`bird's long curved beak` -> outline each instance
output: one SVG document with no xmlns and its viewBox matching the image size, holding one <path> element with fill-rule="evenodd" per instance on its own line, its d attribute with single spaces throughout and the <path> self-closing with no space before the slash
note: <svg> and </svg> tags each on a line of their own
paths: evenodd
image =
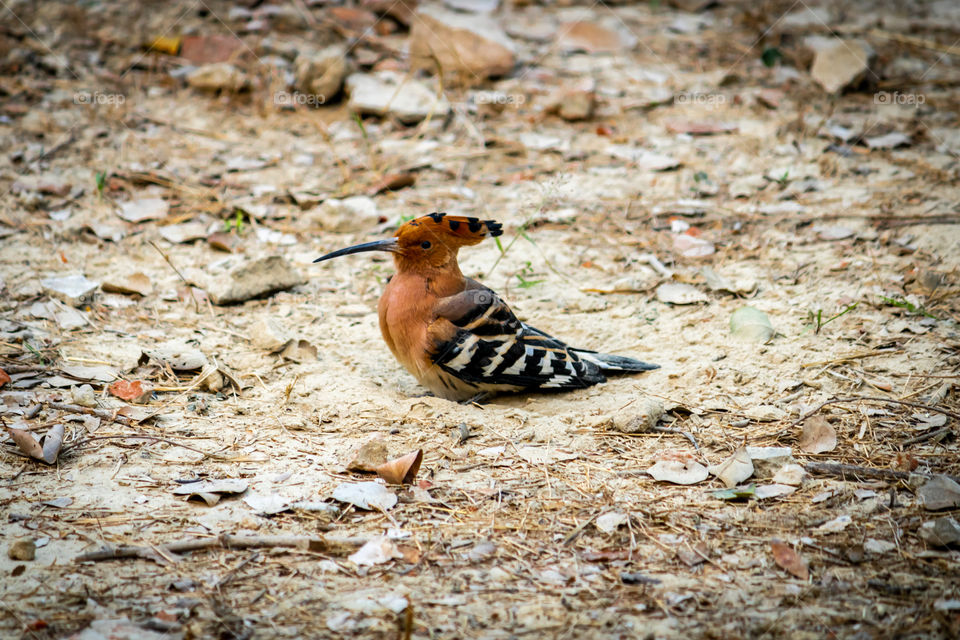
<svg viewBox="0 0 960 640">
<path fill-rule="evenodd" d="M 315 263 L 346 255 L 364 252 L 375 251 L 380 251 L 395 252 L 397 249 L 397 238 L 390 238 L 356 245 L 331 252 L 313 261 Z"/>
</svg>

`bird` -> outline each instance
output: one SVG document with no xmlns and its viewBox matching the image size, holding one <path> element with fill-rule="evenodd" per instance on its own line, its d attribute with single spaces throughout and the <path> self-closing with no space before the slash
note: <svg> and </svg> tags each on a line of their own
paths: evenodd
<svg viewBox="0 0 960 640">
<path fill-rule="evenodd" d="M 437 397 L 460 402 L 478 401 L 501 393 L 549 391 L 583 388 L 604 382 L 608 373 L 639 372 L 660 368 L 640 360 L 573 347 L 521 321 L 493 290 L 462 273 L 457 260 L 460 248 L 478 244 L 485 238 L 503 235 L 502 225 L 496 221 L 436 212 L 405 221 L 391 238 L 368 242 L 327 253 L 313 262 L 318 263 L 346 255 L 376 251 L 392 253 L 396 271 L 384 289 L 378 305 L 379 324 L 384 341 L 400 364 Z"/>
</svg>

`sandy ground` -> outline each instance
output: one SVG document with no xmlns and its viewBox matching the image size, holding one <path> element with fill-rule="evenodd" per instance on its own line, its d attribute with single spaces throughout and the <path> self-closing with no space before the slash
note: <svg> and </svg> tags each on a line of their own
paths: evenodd
<svg viewBox="0 0 960 640">
<path fill-rule="evenodd" d="M 53 466 L 25 458 L 8 441 L 0 458 L 0 528 L 5 550 L 18 538 L 36 541 L 35 560 L 0 557 L 0 627 L 5 637 L 207 637 L 659 637 L 956 637 L 960 630 L 960 554 L 920 537 L 922 523 L 959 514 L 925 510 L 916 492 L 930 474 L 960 475 L 954 382 L 960 377 L 957 89 L 957 55 L 880 38 L 872 87 L 830 97 L 811 81 L 798 53 L 768 69 L 760 60 L 760 33 L 786 10 L 750 13 L 731 5 L 692 14 L 662 5 L 501 8 L 500 20 L 528 24 L 567 18 L 617 21 L 641 41 L 616 55 L 562 54 L 534 41 L 519 41 L 520 71 L 488 85 L 524 101 L 490 117 L 470 110 L 468 89 L 446 88 L 456 115 L 411 126 L 371 117 L 358 126 L 342 101 L 319 108 L 279 109 L 267 82 L 239 95 L 209 95 L 182 85 L 163 56 L 138 52 L 136 41 L 167 28 L 222 32 L 230 5 L 167 6 L 139 15 L 117 4 L 78 8 L 44 3 L 11 7 L 22 18 L 3 37 L 36 51 L 36 60 L 3 77 L 0 170 L 0 368 L 15 375 L 0 391 L 7 425 L 44 433 L 52 424 L 65 424 L 64 450 Z M 462 253 L 462 270 L 499 291 L 522 319 L 575 345 L 657 362 L 663 368 L 570 393 L 519 395 L 466 406 L 431 397 L 392 358 L 377 329 L 376 301 L 393 266 L 370 253 L 312 266 L 323 252 L 389 235 L 402 219 L 436 210 L 496 219 L 506 226 L 500 249 L 491 241 Z M 788 447 L 795 463 L 836 462 L 882 471 L 875 477 L 809 473 L 789 496 L 723 501 L 717 477 L 688 486 L 656 481 L 645 471 L 662 459 L 721 463 L 741 447 Z M 332 499 L 335 487 L 376 478 L 346 470 L 359 446 L 381 441 L 392 458 L 420 449 L 424 459 L 415 484 L 388 488 L 400 501 L 389 510 L 364 510 Z M 188 286 L 234 264 L 280 254 L 302 273 L 304 283 L 264 298 L 221 307 Z M 80 272 L 94 282 L 115 282 L 136 271 L 145 274 L 152 288 L 144 297 L 103 292 L 79 306 L 85 321 L 70 330 L 37 309 L 51 300 L 44 278 Z M 414 172 L 414 186 L 373 196 L 376 213 L 333 230 L 321 200 L 363 194 L 385 174 Z M 231 372 L 239 384 L 206 391 L 199 371 L 174 371 L 141 354 L 180 340 Z M 570 122 L 543 112 L 544 97 L 587 76 L 598 80 L 598 109 L 587 121 Z M 168 553 L 159 545 L 221 535 L 314 538 L 311 548 L 265 547 Z M 104 368 L 158 388 L 124 423 L 109 418 L 127 403 L 107 393 L 107 381 L 87 380 L 76 365 Z M 801 450 L 802 418 L 833 398 L 854 399 L 818 410 L 836 434 L 836 446 L 815 455 Z M 245 480 L 247 491 L 210 505 L 172 492 L 193 478 Z M 229 234 L 238 249 L 228 255 L 206 241 L 170 242 L 160 231 L 190 221 Z M 776 332 L 766 343 L 732 337 L 730 316 L 746 304 L 764 313 Z M 911 143 L 893 150 L 817 135 L 828 120 L 864 134 L 905 133 Z M 169 207 L 163 219 L 129 224 L 116 215 L 123 202 L 162 197 Z M 269 319 L 304 347 L 292 359 L 265 349 L 259 323 Z M 123 544 L 155 550 L 149 557 L 76 563 L 78 554 Z M 102 420 L 44 404 L 74 401 L 81 384 L 91 384 Z M 734 122 L 737 131 L 707 136 L 672 133 L 670 121 Z M 860 34 L 873 18 L 915 16 L 862 3 L 842 24 Z M 667 410 L 655 431 L 622 432 L 653 399 Z M 386 560 L 366 567 L 351 553 L 380 535 Z M 957 32 L 937 32 L 932 8 L 927 25 L 903 32 L 948 46 Z M 809 568 L 805 580 L 777 563 L 774 539 Z M 876 103 L 879 90 L 924 96 L 924 106 Z M 692 285 L 695 304 L 669 303 L 663 283 Z M 124 95 L 123 104 L 76 104 L 77 91 Z M 890 70 L 902 58 L 933 74 L 907 81 Z M 661 106 L 634 107 L 641 95 L 666 88 L 674 95 Z M 638 151 L 671 157 L 677 168 L 652 171 Z M 776 469 L 758 462 L 748 484 L 769 485 Z M 706 21 L 693 33 L 666 29 L 683 15 Z M 726 279 L 733 293 L 709 287 L 705 266 Z M 762 89 L 782 91 L 776 109 L 757 102 Z M 685 257 L 692 237 L 713 249 L 706 256 Z M 69 69 L 50 70 L 50 56 L 67 56 Z M 263 516 L 264 499 L 290 508 Z M 778 45 L 790 55 L 799 39 L 783 36 Z"/>
</svg>

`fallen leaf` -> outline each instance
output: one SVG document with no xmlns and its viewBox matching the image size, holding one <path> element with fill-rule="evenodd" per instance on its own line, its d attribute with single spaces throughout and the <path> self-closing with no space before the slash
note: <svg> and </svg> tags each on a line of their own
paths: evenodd
<svg viewBox="0 0 960 640">
<path fill-rule="evenodd" d="M 0 389 L 6 384 L 10 382 L 11 380 L 10 376 L 2 369 L 0 369 Z"/>
<path fill-rule="evenodd" d="M 404 555 L 391 540 L 384 536 L 378 536 L 368 541 L 353 554 L 348 557 L 348 560 L 360 566 L 372 566 L 385 563 L 395 559 L 402 559 Z"/>
<path fill-rule="evenodd" d="M 707 467 L 708 472 L 716 476 L 725 484 L 727 488 L 732 488 L 739 484 L 754 474 L 754 466 L 745 446 L 741 446 L 726 460 L 720 464 Z"/>
<path fill-rule="evenodd" d="M 31 432 L 8 427 L 8 432 L 11 438 L 22 452 L 32 458 L 51 465 L 55 463 L 61 449 L 64 432 L 64 424 L 55 424 L 46 433 L 41 444 Z"/>
<path fill-rule="evenodd" d="M 835 430 L 826 419 L 820 416 L 814 416 L 805 420 L 803 428 L 798 445 L 801 450 L 808 453 L 817 454 L 831 451 L 836 448 L 837 442 L 836 434 Z"/>
<path fill-rule="evenodd" d="M 52 507 L 57 508 L 65 508 L 69 506 L 73 503 L 73 499 L 69 497 L 61 497 L 43 501 L 41 501 L 41 504 Z"/>
<path fill-rule="evenodd" d="M 763 485 L 756 487 L 755 493 L 755 497 L 759 500 L 776 497 L 780 497 L 792 494 L 796 491 L 796 487 L 784 484 L 772 484 L 768 485 Z"/>
<path fill-rule="evenodd" d="M 411 484 L 415 478 L 421 464 L 423 456 L 423 449 L 419 449 L 406 455 L 378 466 L 376 469 L 377 474 L 385 481 L 390 484 Z"/>
<path fill-rule="evenodd" d="M 609 512 L 599 516 L 595 522 L 596 528 L 605 533 L 610 533 L 614 531 L 619 527 L 626 524 L 628 520 L 627 514 L 619 512 Z"/>
<path fill-rule="evenodd" d="M 555 462 L 571 460 L 577 458 L 578 454 L 563 451 L 551 448 L 527 446 L 518 449 L 517 454 L 528 463 L 535 464 L 551 464 Z"/>
<path fill-rule="evenodd" d="M 769 319 L 765 313 L 751 306 L 744 306 L 737 310 L 731 315 L 730 324 L 731 333 L 736 337 L 758 342 L 767 342 L 774 336 L 775 332 Z"/>
<path fill-rule="evenodd" d="M 798 486 L 802 484 L 803 480 L 806 476 L 806 471 L 801 465 L 794 463 L 788 463 L 781 466 L 772 479 L 774 483 L 794 486 Z"/>
<path fill-rule="evenodd" d="M 126 401 L 138 404 L 144 404 L 150 401 L 153 391 L 152 385 L 136 380 L 132 381 L 122 380 L 118 380 L 108 386 L 108 392 L 112 395 Z"/>
<path fill-rule="evenodd" d="M 381 484 L 374 482 L 364 482 L 360 483 L 345 483 L 336 487 L 332 494 L 333 499 L 355 505 L 359 508 L 367 510 L 388 510 L 397 504 L 398 500 L 397 496 Z"/>
<path fill-rule="evenodd" d="M 118 213 L 119 217 L 129 222 L 140 222 L 166 217 L 170 204 L 161 198 L 145 198 L 121 203 Z"/>
<path fill-rule="evenodd" d="M 818 533 L 837 533 L 843 531 L 846 527 L 852 523 L 852 518 L 848 515 L 841 515 L 821 525 L 814 530 Z"/>
<path fill-rule="evenodd" d="M 203 500 L 209 507 L 217 504 L 221 498 L 221 494 L 240 494 L 247 490 L 249 484 L 243 479 L 224 479 L 204 480 L 186 483 L 175 488 L 172 493 L 176 495 L 186 495 L 188 500 L 197 497 Z"/>
<path fill-rule="evenodd" d="M 774 539 L 770 544 L 772 554 L 776 563 L 795 577 L 805 581 L 809 579 L 809 570 L 806 561 L 795 551 L 788 545 L 778 540 Z"/>
<path fill-rule="evenodd" d="M 755 484 L 751 484 L 744 487 L 738 487 L 714 491 L 711 495 L 716 498 L 727 501 L 748 499 L 754 497 L 756 493 Z"/>
<path fill-rule="evenodd" d="M 283 358 L 298 363 L 312 362 L 318 360 L 318 351 L 316 347 L 306 340 L 301 339 L 297 340 L 291 340 L 289 344 L 282 350 L 280 354 Z"/>
<path fill-rule="evenodd" d="M 709 474 L 707 468 L 691 458 L 683 460 L 675 459 L 661 459 L 646 471 L 656 480 L 670 482 L 675 484 L 688 485 L 697 483 L 706 479 Z"/>
<path fill-rule="evenodd" d="M 709 298 L 703 293 L 693 286 L 688 284 L 668 282 L 658 286 L 656 290 L 656 296 L 659 301 L 670 304 L 683 305 L 702 303 L 709 302 Z"/>
<path fill-rule="evenodd" d="M 293 505 L 291 499 L 274 494 L 267 495 L 261 494 L 252 494 L 244 496 L 243 501 L 246 504 L 259 514 L 264 515 L 274 515 L 291 509 Z"/>
</svg>

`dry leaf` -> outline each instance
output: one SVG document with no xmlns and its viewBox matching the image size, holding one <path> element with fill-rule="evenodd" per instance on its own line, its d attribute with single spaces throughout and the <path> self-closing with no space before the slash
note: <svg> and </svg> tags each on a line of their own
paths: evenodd
<svg viewBox="0 0 960 640">
<path fill-rule="evenodd" d="M 746 446 L 741 446 L 725 461 L 717 465 L 712 465 L 707 468 L 709 472 L 715 475 L 724 483 L 727 488 L 732 488 L 753 475 L 754 471 L 754 467 Z"/>
<path fill-rule="evenodd" d="M 149 401 L 154 389 L 148 384 L 137 381 L 118 380 L 108 386 L 108 392 L 112 395 L 126 401 L 140 404 L 144 404 Z"/>
<path fill-rule="evenodd" d="M 376 473 L 389 484 L 411 484 L 416 476 L 421 464 L 423 455 L 421 448 L 402 457 L 385 463 L 377 467 Z"/>
<path fill-rule="evenodd" d="M 832 451 L 836 447 L 837 443 L 836 433 L 834 429 L 825 418 L 818 416 L 814 416 L 805 421 L 800 439 L 798 444 L 800 449 L 805 452 L 814 454 Z"/>
<path fill-rule="evenodd" d="M 61 449 L 64 432 L 64 424 L 54 424 L 45 435 L 42 445 L 31 432 L 12 428 L 8 428 L 8 432 L 11 438 L 21 451 L 30 457 L 51 465 L 55 463 Z"/>
<path fill-rule="evenodd" d="M 391 560 L 404 558 L 404 555 L 391 540 L 384 536 L 379 536 L 370 540 L 354 553 L 347 558 L 359 566 L 372 566 L 385 563 Z"/>
<path fill-rule="evenodd" d="M 809 570 L 806 561 L 788 545 L 778 540 L 774 539 L 770 544 L 772 553 L 775 561 L 779 566 L 787 571 L 794 576 L 804 581 L 809 578 Z"/>
<path fill-rule="evenodd" d="M 2 369 L 0 369 L 0 389 L 6 384 L 10 382 L 11 380 L 10 376 Z"/>
<path fill-rule="evenodd" d="M 709 475 L 706 467 L 691 458 L 681 459 L 661 459 L 646 471 L 656 480 L 670 482 L 675 484 L 688 485 L 697 483 L 706 479 Z"/>
</svg>

